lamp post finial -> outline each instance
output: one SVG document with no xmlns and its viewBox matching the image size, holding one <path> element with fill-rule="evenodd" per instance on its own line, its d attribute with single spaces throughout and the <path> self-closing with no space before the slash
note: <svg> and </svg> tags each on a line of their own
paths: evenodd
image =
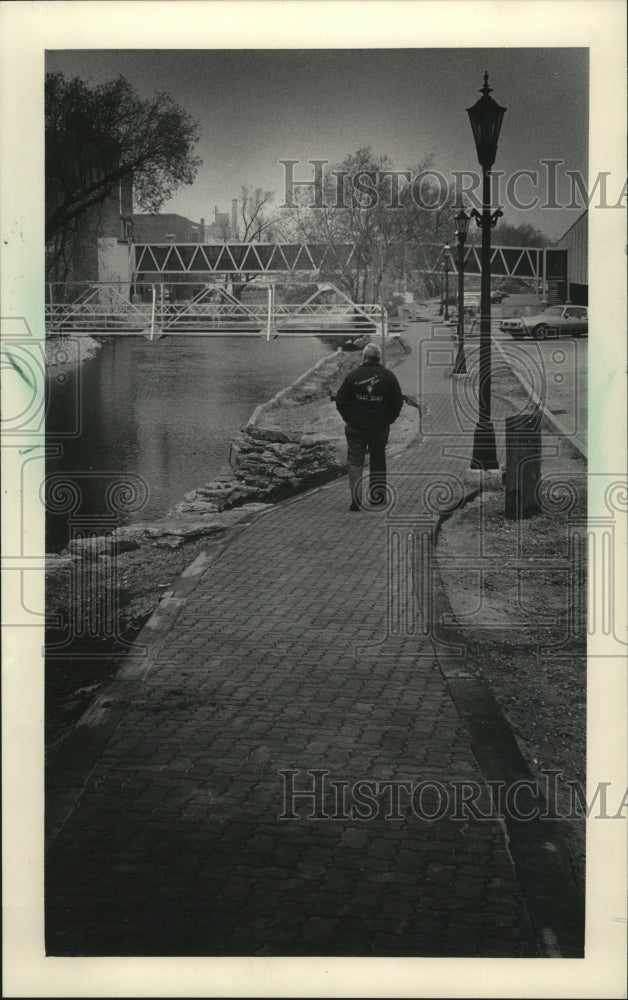
<svg viewBox="0 0 628 1000">
<path fill-rule="evenodd" d="M 486 70 L 484 74 L 484 83 L 482 89 L 481 87 L 479 92 L 487 96 L 492 92 L 492 88 L 488 85 L 488 71 Z"/>
</svg>

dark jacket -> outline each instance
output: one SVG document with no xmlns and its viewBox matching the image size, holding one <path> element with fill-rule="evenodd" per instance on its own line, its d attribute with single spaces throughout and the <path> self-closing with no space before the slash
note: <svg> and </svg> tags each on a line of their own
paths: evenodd
<svg viewBox="0 0 628 1000">
<path fill-rule="evenodd" d="M 368 431 L 382 428 L 393 423 L 399 415 L 403 404 L 403 395 L 395 375 L 376 361 L 368 360 L 348 374 L 338 392 L 336 398 L 336 407 L 345 422 L 358 430 Z"/>
</svg>

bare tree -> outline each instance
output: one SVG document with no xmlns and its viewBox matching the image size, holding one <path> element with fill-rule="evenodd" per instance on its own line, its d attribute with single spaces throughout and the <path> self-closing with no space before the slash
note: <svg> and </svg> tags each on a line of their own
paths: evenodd
<svg viewBox="0 0 628 1000">
<path fill-rule="evenodd" d="M 260 242 L 272 242 L 276 234 L 276 217 L 270 210 L 274 193 L 259 187 L 251 190 L 247 185 L 243 185 L 240 190 L 237 219 L 238 225 L 238 233 L 232 233 L 232 239 L 239 239 L 242 243 Z M 237 276 L 237 281 L 232 283 L 233 295 L 240 300 L 243 291 L 247 284 L 254 280 L 255 275 L 243 273 Z"/>
<path fill-rule="evenodd" d="M 294 230 L 302 240 L 312 243 L 324 243 L 329 249 L 326 269 L 354 300 L 364 302 L 368 298 L 377 302 L 390 291 L 392 284 L 413 262 L 412 245 L 434 240 L 435 221 L 426 209 L 421 210 L 412 199 L 411 186 L 412 171 L 397 172 L 387 156 L 374 153 L 368 146 L 348 156 L 324 178 L 322 203 L 319 207 L 303 206 L 304 192 L 295 198 L 295 207 L 283 211 L 291 214 Z M 350 261 L 340 249 L 345 244 L 352 244 L 354 249 Z M 425 170 L 427 162 L 420 169 Z"/>
<path fill-rule="evenodd" d="M 258 187 L 253 190 L 243 184 L 240 191 L 238 206 L 238 221 L 242 227 L 240 238 L 242 242 L 258 242 L 264 239 L 268 241 L 272 240 L 275 223 L 274 215 L 269 214 L 269 207 L 273 197 L 273 192 L 264 190 Z"/>
</svg>

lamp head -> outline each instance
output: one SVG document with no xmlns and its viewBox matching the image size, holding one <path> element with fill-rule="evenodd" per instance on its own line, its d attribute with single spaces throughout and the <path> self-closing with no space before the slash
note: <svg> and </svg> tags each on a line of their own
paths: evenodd
<svg viewBox="0 0 628 1000">
<path fill-rule="evenodd" d="M 466 109 L 469 117 L 474 136 L 479 161 L 484 170 L 490 170 L 495 160 L 498 141 L 504 114 L 507 109 L 499 105 L 490 95 L 492 89 L 488 84 L 488 72 L 484 73 L 484 84 L 480 91 L 482 97 L 471 107 Z"/>
<path fill-rule="evenodd" d="M 467 214 L 462 207 L 459 212 L 454 216 L 456 224 L 455 231 L 457 238 L 463 242 L 464 242 L 467 236 L 471 219 L 471 216 Z"/>
</svg>

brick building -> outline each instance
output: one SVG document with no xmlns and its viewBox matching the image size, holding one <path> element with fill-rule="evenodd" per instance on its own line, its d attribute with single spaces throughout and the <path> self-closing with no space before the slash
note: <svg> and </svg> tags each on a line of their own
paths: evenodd
<svg viewBox="0 0 628 1000">
<path fill-rule="evenodd" d="M 177 214 L 169 213 L 133 214 L 133 240 L 137 243 L 192 243 L 205 241 L 205 221 L 202 217 L 199 223 L 193 222 L 185 217 Z"/>
</svg>

